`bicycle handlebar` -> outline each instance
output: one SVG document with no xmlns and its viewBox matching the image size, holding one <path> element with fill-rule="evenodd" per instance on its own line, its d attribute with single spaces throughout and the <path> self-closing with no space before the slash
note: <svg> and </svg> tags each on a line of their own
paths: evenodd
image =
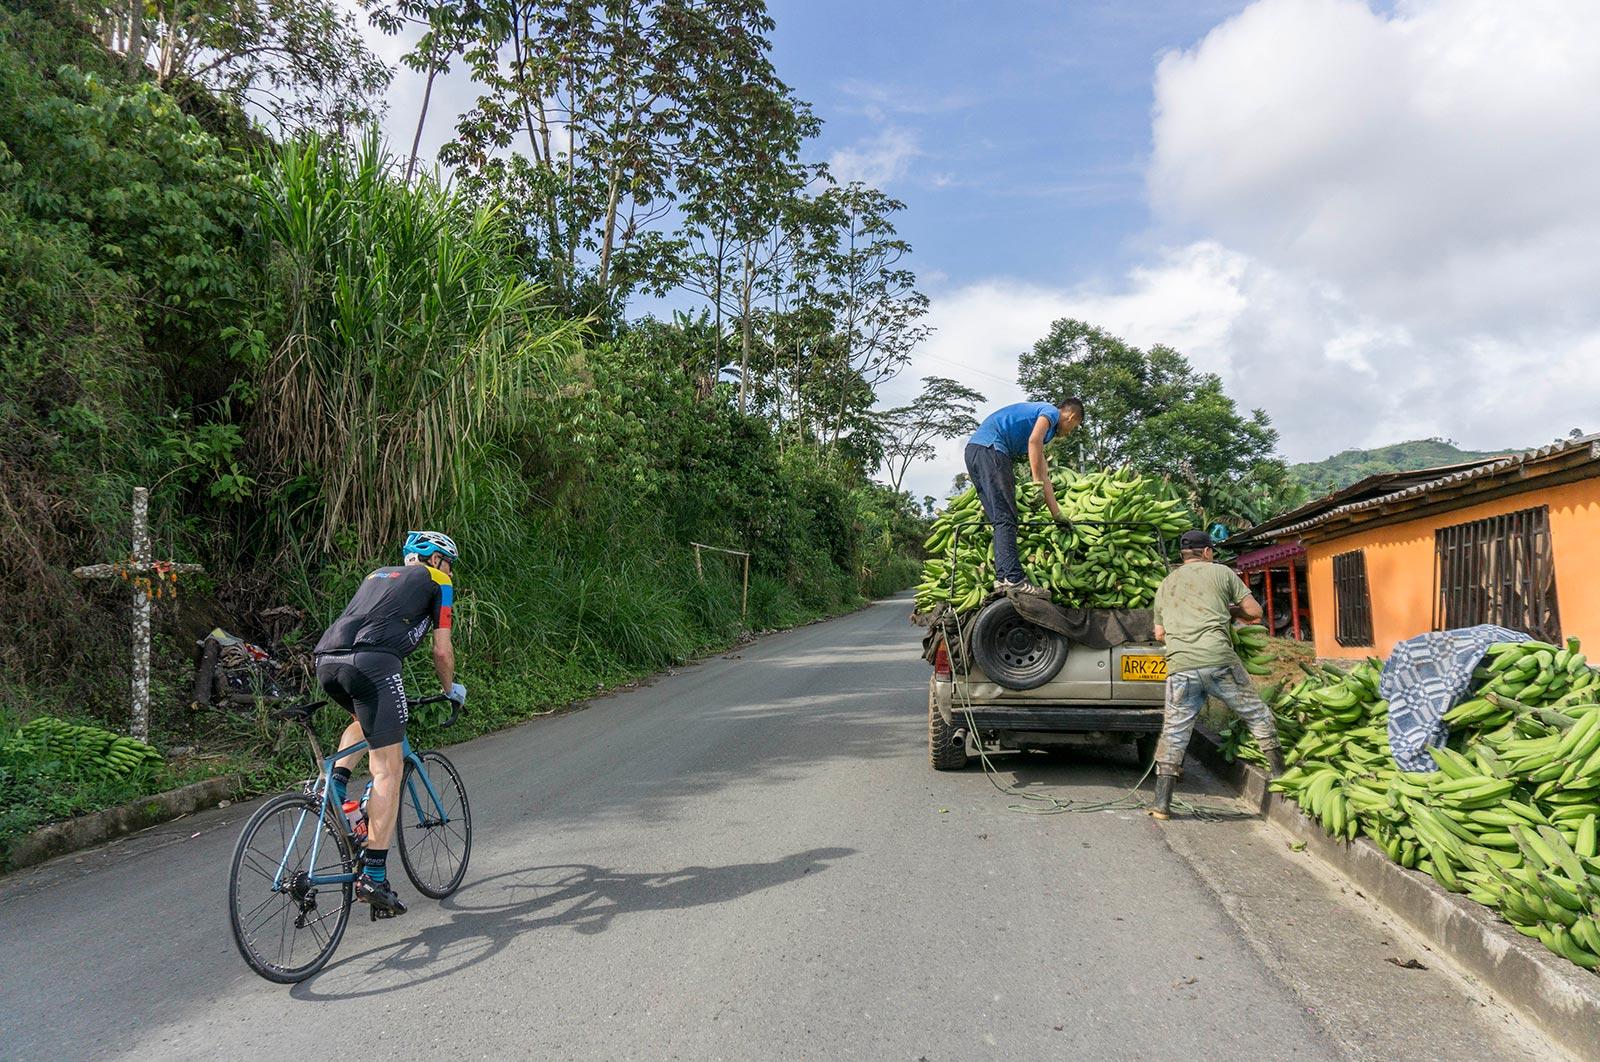
<svg viewBox="0 0 1600 1062">
<path fill-rule="evenodd" d="M 445 694 L 440 694 L 429 697 L 418 699 L 408 699 L 408 709 L 448 701 L 454 706 L 448 718 L 440 725 L 441 729 L 447 729 L 453 727 L 457 721 L 463 705 L 453 701 Z"/>
</svg>

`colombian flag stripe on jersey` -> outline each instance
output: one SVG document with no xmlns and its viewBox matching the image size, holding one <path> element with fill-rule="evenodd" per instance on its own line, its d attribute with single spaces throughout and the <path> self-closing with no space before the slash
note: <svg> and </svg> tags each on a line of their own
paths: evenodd
<svg viewBox="0 0 1600 1062">
<path fill-rule="evenodd" d="M 428 570 L 434 581 L 439 585 L 440 597 L 440 604 L 438 621 L 437 625 L 438 629 L 451 629 L 452 623 L 453 585 L 450 577 L 438 568 L 428 566 Z"/>
</svg>

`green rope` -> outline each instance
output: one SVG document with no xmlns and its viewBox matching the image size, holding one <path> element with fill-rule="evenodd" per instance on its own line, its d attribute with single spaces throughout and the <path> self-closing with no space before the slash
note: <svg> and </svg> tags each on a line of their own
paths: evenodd
<svg viewBox="0 0 1600 1062">
<path fill-rule="evenodd" d="M 1154 760 L 1146 766 L 1144 772 L 1128 791 L 1112 799 L 1092 801 L 1068 799 L 1021 791 L 999 779 L 997 770 L 985 750 L 971 710 L 970 693 L 956 683 L 952 674 L 952 686 L 961 690 L 962 702 L 957 708 L 965 718 L 987 778 L 998 792 L 1025 802 L 1008 804 L 1007 810 L 1014 813 L 1033 815 L 1053 815 L 1065 813 L 1092 813 L 1121 810 L 1148 810 L 1152 805 L 1140 795 L 1143 786 L 1154 770 Z M 1234 810 L 1192 803 L 1175 796 L 1171 804 L 1174 809 L 1204 821 L 1215 821 L 1238 816 Z M 970 660 L 968 636 L 957 624 L 963 662 Z"/>
</svg>

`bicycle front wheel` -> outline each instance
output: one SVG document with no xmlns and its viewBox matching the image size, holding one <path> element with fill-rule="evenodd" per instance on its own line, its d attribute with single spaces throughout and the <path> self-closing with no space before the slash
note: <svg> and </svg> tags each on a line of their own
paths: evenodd
<svg viewBox="0 0 1600 1062">
<path fill-rule="evenodd" d="M 334 827 L 315 798 L 295 793 L 272 798 L 255 813 L 244 828 L 234 851 L 229 880 L 229 922 L 238 951 L 252 970 L 268 980 L 285 984 L 301 981 L 319 971 L 332 956 L 348 924 L 353 896 L 352 883 L 312 884 L 311 878 L 352 872 L 355 860 L 343 831 Z"/>
<path fill-rule="evenodd" d="M 407 761 L 400 796 L 396 827 L 397 847 L 407 875 L 418 890 L 429 898 L 442 899 L 457 891 L 464 877 L 471 849 L 471 815 L 465 787 L 456 768 L 442 753 L 431 749 L 416 756 L 425 769 L 419 772 L 415 761 Z"/>
</svg>

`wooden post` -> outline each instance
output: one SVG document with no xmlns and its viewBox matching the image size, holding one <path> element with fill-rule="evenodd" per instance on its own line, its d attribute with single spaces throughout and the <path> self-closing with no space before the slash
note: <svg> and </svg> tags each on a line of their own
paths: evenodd
<svg viewBox="0 0 1600 1062">
<path fill-rule="evenodd" d="M 1272 636 L 1274 630 L 1273 619 L 1272 588 L 1271 567 L 1264 568 L 1264 593 L 1265 619 L 1268 636 Z"/>
<path fill-rule="evenodd" d="M 741 622 L 747 618 L 748 606 L 749 573 L 750 555 L 748 551 L 730 549 L 691 541 L 690 545 L 694 548 L 697 574 L 703 579 L 702 550 L 709 550 L 722 554 L 742 558 Z"/>
<path fill-rule="evenodd" d="M 136 487 L 133 498 L 132 552 L 126 565 L 108 564 L 89 565 L 73 570 L 74 577 L 86 579 L 105 579 L 120 577 L 131 583 L 134 593 L 131 735 L 141 741 L 147 741 L 149 736 L 148 722 L 150 691 L 151 619 L 151 590 L 155 579 L 202 571 L 201 565 L 152 561 L 148 525 L 148 489 Z"/>
<path fill-rule="evenodd" d="M 136 586 L 134 593 L 134 618 L 131 734 L 140 741 L 148 741 L 148 720 L 151 637 L 151 600 L 149 592 L 141 586 Z M 148 527 L 148 490 L 142 486 L 134 489 L 133 506 L 132 557 L 135 569 L 148 570 L 151 561 Z"/>
<path fill-rule="evenodd" d="M 1297 641 L 1301 639 L 1301 632 L 1298 599 L 1298 585 L 1295 561 L 1291 556 L 1289 564 L 1289 579 L 1290 601 L 1292 617 L 1292 636 Z"/>
</svg>

